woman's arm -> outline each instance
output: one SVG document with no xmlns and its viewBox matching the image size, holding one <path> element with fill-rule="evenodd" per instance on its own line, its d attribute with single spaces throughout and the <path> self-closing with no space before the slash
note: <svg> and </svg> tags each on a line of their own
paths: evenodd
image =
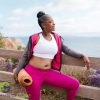
<svg viewBox="0 0 100 100">
<path fill-rule="evenodd" d="M 62 52 L 63 52 L 68 55 L 76 58 L 80 58 L 83 59 L 84 62 L 86 67 L 87 67 L 87 70 L 89 70 L 91 65 L 90 62 L 89 58 L 86 56 L 80 53 L 78 53 L 70 49 L 64 44 L 62 39 L 61 38 L 61 42 Z"/>
<path fill-rule="evenodd" d="M 28 43 L 22 56 L 21 59 L 20 59 L 16 69 L 16 70 L 17 75 L 21 69 L 24 68 L 28 59 L 29 51 L 31 47 L 31 38 L 30 36 Z"/>
<path fill-rule="evenodd" d="M 79 53 L 76 52 L 67 47 L 63 42 L 62 37 L 61 40 L 61 44 L 62 52 L 70 56 L 77 58 L 82 58 L 83 56 L 83 54 Z"/>
</svg>

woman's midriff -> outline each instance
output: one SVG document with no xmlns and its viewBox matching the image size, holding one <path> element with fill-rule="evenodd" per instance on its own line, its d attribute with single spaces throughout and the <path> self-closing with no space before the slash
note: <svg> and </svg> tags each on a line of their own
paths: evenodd
<svg viewBox="0 0 100 100">
<path fill-rule="evenodd" d="M 29 64 L 30 64 L 35 67 L 38 68 L 39 68 L 44 70 L 51 69 L 51 65 L 52 59 L 43 58 L 34 56 L 32 56 L 31 60 L 30 58 Z"/>
</svg>

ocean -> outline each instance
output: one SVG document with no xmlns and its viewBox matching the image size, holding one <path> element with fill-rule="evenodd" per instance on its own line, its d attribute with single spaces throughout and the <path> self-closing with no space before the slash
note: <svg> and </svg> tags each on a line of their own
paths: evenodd
<svg viewBox="0 0 100 100">
<path fill-rule="evenodd" d="M 64 40 L 64 43 L 71 49 L 80 53 L 82 53 L 88 56 L 93 57 L 100 57 L 100 43 L 99 45 L 100 41 L 100 37 L 83 37 L 79 36 L 81 37 L 77 36 L 62 36 Z M 28 41 L 28 37 L 17 37 L 22 40 L 20 41 L 22 41 L 24 45 L 26 45 Z"/>
</svg>

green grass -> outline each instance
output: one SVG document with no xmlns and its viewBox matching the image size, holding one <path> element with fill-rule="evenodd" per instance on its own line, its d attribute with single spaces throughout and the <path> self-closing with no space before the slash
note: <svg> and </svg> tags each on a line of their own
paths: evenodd
<svg viewBox="0 0 100 100">
<path fill-rule="evenodd" d="M 0 82 L 0 90 L 1 92 L 1 88 L 5 85 L 11 85 L 7 82 Z"/>
</svg>

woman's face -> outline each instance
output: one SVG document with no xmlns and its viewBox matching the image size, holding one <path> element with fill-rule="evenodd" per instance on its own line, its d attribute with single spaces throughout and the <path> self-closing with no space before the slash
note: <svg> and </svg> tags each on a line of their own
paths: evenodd
<svg viewBox="0 0 100 100">
<path fill-rule="evenodd" d="M 43 30 L 48 31 L 46 32 L 51 32 L 55 30 L 55 25 L 54 20 L 50 17 L 48 17 L 42 24 Z"/>
</svg>

